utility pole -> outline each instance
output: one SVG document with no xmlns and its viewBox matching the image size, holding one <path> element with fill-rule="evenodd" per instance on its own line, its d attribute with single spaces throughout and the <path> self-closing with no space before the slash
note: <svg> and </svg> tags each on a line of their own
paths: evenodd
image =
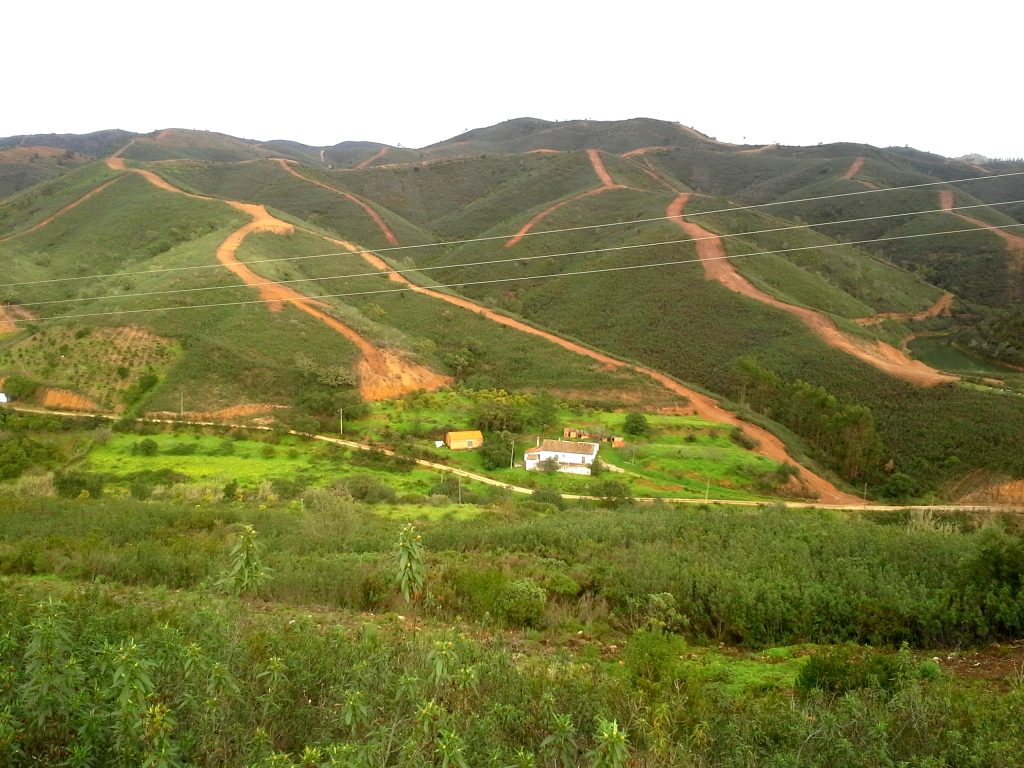
<svg viewBox="0 0 1024 768">
<path fill-rule="evenodd" d="M 179 390 L 179 418 L 183 420 L 183 390 Z"/>
<path fill-rule="evenodd" d="M 514 438 L 511 442 L 510 468 L 514 468 L 515 446 L 515 442 Z"/>
<path fill-rule="evenodd" d="M 343 413 L 344 409 L 340 407 L 339 412 L 339 435 L 343 435 Z"/>
<path fill-rule="evenodd" d="M 709 499 L 710 482 L 710 478 L 709 477 L 705 480 L 707 480 L 706 485 L 705 502 L 707 503 Z"/>
<path fill-rule="evenodd" d="M 462 503 L 461 486 L 461 476 L 456 475 L 457 479 L 458 495 L 458 502 L 461 506 Z"/>
</svg>

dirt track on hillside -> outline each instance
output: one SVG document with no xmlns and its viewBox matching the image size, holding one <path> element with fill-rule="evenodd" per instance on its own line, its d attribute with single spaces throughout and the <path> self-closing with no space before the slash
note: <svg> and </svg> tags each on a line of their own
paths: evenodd
<svg viewBox="0 0 1024 768">
<path fill-rule="evenodd" d="M 389 244 L 398 245 L 399 241 L 380 214 L 365 201 L 355 195 L 315 180 L 306 177 L 296 171 L 288 160 L 277 158 L 276 162 L 287 172 L 300 180 L 310 183 L 347 199 L 362 208 L 373 220 L 382 233 Z"/>
<path fill-rule="evenodd" d="M 940 207 L 946 212 L 964 221 L 992 232 L 1004 241 L 1013 259 L 1011 266 L 1017 270 L 1024 270 L 1024 237 L 1004 230 L 997 226 L 953 210 L 955 203 L 955 193 L 950 190 L 940 191 Z"/>
<path fill-rule="evenodd" d="M 691 193 L 683 193 L 669 204 L 666 213 L 686 234 L 695 239 L 695 245 L 707 279 L 716 281 L 733 291 L 797 317 L 813 332 L 826 343 L 892 376 L 919 386 L 930 386 L 957 381 L 956 377 L 938 371 L 909 357 L 903 352 L 883 342 L 856 338 L 839 330 L 831 319 L 819 312 L 784 302 L 758 289 L 736 271 L 726 254 L 720 238 L 697 224 L 685 220 L 681 215 Z"/>
<path fill-rule="evenodd" d="M 380 257 L 347 241 L 329 238 L 329 240 L 354 253 L 358 253 L 367 263 L 387 274 L 390 280 L 408 287 L 414 292 L 436 299 L 475 313 L 504 326 L 544 339 L 569 351 L 596 361 L 611 369 L 628 368 L 652 379 L 673 393 L 688 399 L 697 415 L 709 420 L 736 426 L 758 443 L 757 452 L 779 462 L 790 463 L 800 468 L 800 479 L 809 490 L 824 502 L 841 504 L 860 503 L 858 498 L 844 493 L 828 481 L 803 467 L 790 456 L 782 442 L 767 430 L 739 419 L 736 415 L 718 405 L 714 400 L 683 385 L 665 374 L 650 368 L 628 363 L 504 315 L 464 298 L 447 294 L 414 284 L 403 275 L 396 272 Z"/>
<path fill-rule="evenodd" d="M 378 348 L 352 329 L 325 312 L 326 305 L 287 286 L 281 285 L 259 276 L 237 258 L 236 252 L 246 236 L 254 232 L 291 233 L 295 227 L 270 215 L 263 205 L 224 200 L 188 193 L 172 185 L 151 171 L 126 167 L 122 158 L 107 158 L 108 167 L 135 172 L 160 189 L 198 199 L 223 202 L 248 215 L 252 220 L 229 235 L 217 250 L 217 259 L 246 284 L 254 286 L 271 311 L 280 311 L 285 303 L 290 303 L 301 311 L 319 320 L 351 341 L 362 353 L 363 358 L 358 365 L 361 396 L 368 401 L 397 397 L 417 389 L 435 390 L 447 385 L 451 379 L 436 373 L 425 367 L 405 360 L 388 350 Z"/>
<path fill-rule="evenodd" d="M 903 313 L 889 312 L 879 313 L 873 316 L 855 319 L 856 323 L 864 327 L 878 325 L 887 320 L 900 321 L 919 321 L 931 318 L 950 315 L 954 297 L 953 293 L 945 292 L 932 305 L 925 309 L 917 312 L 909 312 Z"/>
<path fill-rule="evenodd" d="M 844 174 L 840 178 L 843 180 L 852 180 L 857 173 L 862 169 L 865 161 L 865 157 L 857 157 L 851 164 Z"/>
<path fill-rule="evenodd" d="M 625 186 L 615 183 L 605 166 L 598 150 L 590 149 L 586 152 L 601 185 L 553 204 L 531 218 L 515 235 L 505 242 L 504 247 L 508 248 L 517 244 L 538 224 L 560 208 L 578 200 L 614 189 L 625 189 Z"/>
<path fill-rule="evenodd" d="M 103 183 L 86 193 L 79 198 L 25 230 L 13 233 L 0 238 L 0 243 L 9 241 L 15 238 L 30 234 L 43 228 L 52 222 L 57 218 L 67 213 L 116 182 L 120 180 L 124 176 L 118 176 Z"/>
<path fill-rule="evenodd" d="M 361 170 L 369 167 L 375 163 L 379 159 L 388 154 L 390 148 L 385 146 L 380 148 L 376 154 L 371 157 L 364 160 L 355 166 L 355 170 Z"/>
</svg>

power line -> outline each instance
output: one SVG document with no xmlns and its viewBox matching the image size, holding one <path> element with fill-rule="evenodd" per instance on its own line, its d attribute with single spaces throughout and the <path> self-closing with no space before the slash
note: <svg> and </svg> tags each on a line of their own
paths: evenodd
<svg viewBox="0 0 1024 768">
<path fill-rule="evenodd" d="M 523 236 L 535 236 L 650 223 L 686 217 L 690 218 L 737 211 L 752 210 L 773 206 L 827 200 L 853 196 L 906 190 L 932 186 L 964 183 L 1024 175 L 1024 171 L 1020 171 L 948 181 L 939 181 L 885 188 L 862 190 L 783 201 L 754 204 L 664 216 L 528 232 Z M 450 246 L 509 239 L 516 235 L 497 235 L 437 242 L 384 247 L 373 250 L 363 249 L 293 257 L 283 257 L 250 261 L 245 264 L 257 264 L 296 261 L 334 256 L 390 253 L 396 251 Z M 0 284 L 0 288 L 7 288 L 104 278 L 159 274 L 192 270 L 222 268 L 221 264 L 209 264 L 136 271 L 56 278 Z M 219 198 L 205 198 L 217 202 Z M 329 237 L 315 232 L 316 236 Z"/>
<path fill-rule="evenodd" d="M 1023 199 L 989 204 L 979 204 L 901 213 L 886 214 L 825 222 L 792 225 L 773 228 L 692 238 L 685 238 L 647 243 L 604 247 L 565 252 L 412 268 L 378 270 L 366 272 L 318 277 L 308 277 L 285 280 L 269 280 L 259 283 L 246 283 L 244 287 L 253 288 L 342 279 L 351 279 L 482 266 L 488 266 L 508 263 L 552 259 L 571 256 L 605 253 L 661 246 L 700 242 L 706 240 L 733 238 L 863 222 L 887 219 L 1024 203 Z M 240 285 L 223 285 L 82 297 L 18 303 L 11 306 L 23 308 L 96 301 L 111 299 L 125 299 L 224 290 L 237 290 Z M 353 255 L 357 252 L 345 251 L 335 255 Z M 852 246 L 857 242 L 840 242 L 836 244 Z M 259 261 L 242 262 L 247 265 L 265 262 Z M 209 266 L 224 267 L 220 263 Z M 810 246 L 807 248 L 817 248 L 826 246 Z M 374 253 L 368 250 L 357 253 Z"/>
<path fill-rule="evenodd" d="M 566 277 L 576 277 L 596 274 L 692 264 L 708 261 L 724 261 L 750 256 L 763 256 L 881 242 L 893 241 L 979 231 L 976 227 L 932 233 L 924 233 L 876 238 L 845 243 L 838 242 L 819 245 L 728 255 L 720 257 L 672 260 L 648 264 L 636 264 L 543 275 L 519 276 L 442 284 L 427 287 L 412 284 L 396 288 L 328 294 L 295 298 L 282 298 L 273 300 L 285 303 L 294 304 L 331 298 L 341 298 L 423 291 L 435 291 L 446 288 L 454 288 Z M 144 308 L 64 315 L 33 319 L 34 323 L 136 314 L 254 305 L 267 303 L 264 299 L 194 305 Z M 1005 228 L 1024 227 L 1023 223 L 1010 225 Z M 16 318 L 13 322 L 26 322 Z"/>
</svg>

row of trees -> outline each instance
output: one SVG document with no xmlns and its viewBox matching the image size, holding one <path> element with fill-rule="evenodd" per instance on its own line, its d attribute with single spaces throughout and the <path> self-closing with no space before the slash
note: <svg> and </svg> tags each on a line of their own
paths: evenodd
<svg viewBox="0 0 1024 768">
<path fill-rule="evenodd" d="M 774 372 L 761 367 L 750 358 L 743 358 L 737 363 L 742 376 L 743 398 L 752 410 L 782 423 L 798 434 L 822 454 L 830 465 L 851 481 L 862 480 L 876 473 L 884 453 L 884 445 L 876 430 L 874 414 L 867 406 L 843 402 L 824 389 L 799 379 L 787 382 Z"/>
</svg>

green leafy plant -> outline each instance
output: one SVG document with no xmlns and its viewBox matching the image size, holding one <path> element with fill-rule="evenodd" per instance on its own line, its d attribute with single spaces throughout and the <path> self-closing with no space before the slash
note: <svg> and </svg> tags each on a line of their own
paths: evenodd
<svg viewBox="0 0 1024 768">
<path fill-rule="evenodd" d="M 411 524 L 407 524 L 401 531 L 395 548 L 396 582 L 406 602 L 411 602 L 419 598 L 426 583 L 426 568 L 423 548 L 420 535 L 416 533 L 415 527 Z"/>
<path fill-rule="evenodd" d="M 271 576 L 270 570 L 262 563 L 262 548 L 257 539 L 258 534 L 253 526 L 246 524 L 241 527 L 230 553 L 230 565 L 217 582 L 219 586 L 235 596 L 245 594 L 256 595 Z"/>
</svg>

